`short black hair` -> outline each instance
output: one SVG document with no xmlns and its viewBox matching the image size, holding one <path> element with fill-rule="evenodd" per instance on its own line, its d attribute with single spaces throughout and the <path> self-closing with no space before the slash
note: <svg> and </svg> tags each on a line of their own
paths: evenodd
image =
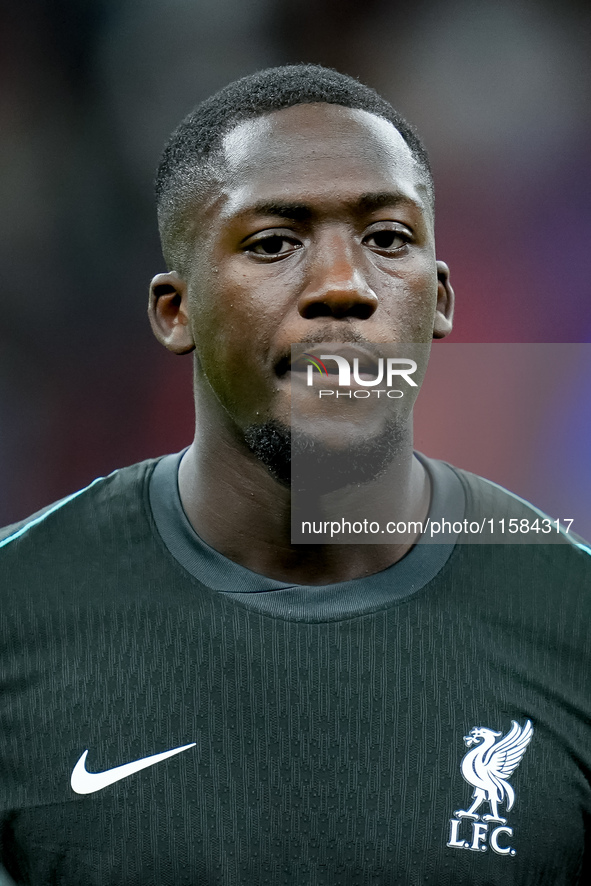
<svg viewBox="0 0 591 886">
<path fill-rule="evenodd" d="M 155 183 L 160 233 L 164 255 L 169 268 L 182 269 L 185 258 L 186 238 L 184 214 L 189 199 L 194 199 L 208 170 L 212 172 L 225 135 L 240 123 L 276 111 L 305 103 L 327 103 L 366 111 L 391 122 L 401 135 L 424 173 L 431 203 L 435 200 L 433 179 L 427 151 L 415 129 L 376 91 L 353 78 L 326 67 L 310 64 L 300 64 L 265 69 L 231 83 L 195 107 L 170 136 L 160 160 Z"/>
</svg>

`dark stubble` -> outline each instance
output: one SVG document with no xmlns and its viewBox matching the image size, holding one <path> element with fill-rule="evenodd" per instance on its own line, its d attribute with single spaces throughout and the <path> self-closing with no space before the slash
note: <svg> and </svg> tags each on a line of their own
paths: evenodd
<svg viewBox="0 0 591 886">
<path fill-rule="evenodd" d="M 405 436 L 405 424 L 397 417 L 392 417 L 385 424 L 380 434 L 337 449 L 329 447 L 316 437 L 298 431 L 293 434 L 289 427 L 276 421 L 250 426 L 245 432 L 245 442 L 253 453 L 279 482 L 301 492 L 312 492 L 318 495 L 334 491 L 350 485 L 364 484 L 376 479 L 383 474 L 400 452 L 400 448 Z"/>
</svg>

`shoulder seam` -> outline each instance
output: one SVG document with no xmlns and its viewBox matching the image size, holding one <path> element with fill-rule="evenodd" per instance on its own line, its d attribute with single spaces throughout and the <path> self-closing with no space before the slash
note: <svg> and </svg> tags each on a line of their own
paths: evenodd
<svg viewBox="0 0 591 886">
<path fill-rule="evenodd" d="M 554 519 L 530 502 L 515 493 L 496 483 L 486 478 L 482 477 L 481 479 L 486 483 L 504 492 L 511 497 L 526 506 L 533 511 L 539 516 L 545 519 Z M 571 546 L 578 548 L 591 556 L 591 548 L 583 542 L 575 541 L 561 525 L 558 520 L 558 526 L 560 534 L 568 541 Z"/>
<path fill-rule="evenodd" d="M 101 481 L 106 478 L 101 476 L 97 478 L 85 487 L 71 494 L 50 507 L 37 517 L 28 521 L 19 529 L 0 541 L 0 549 L 4 547 L 24 534 L 31 528 L 41 522 L 74 499 L 78 497 Z"/>
<path fill-rule="evenodd" d="M 590 556 L 591 556 L 591 547 L 588 545 L 584 543 L 580 542 L 573 542 L 574 545 L 578 548 L 586 553 Z"/>
</svg>

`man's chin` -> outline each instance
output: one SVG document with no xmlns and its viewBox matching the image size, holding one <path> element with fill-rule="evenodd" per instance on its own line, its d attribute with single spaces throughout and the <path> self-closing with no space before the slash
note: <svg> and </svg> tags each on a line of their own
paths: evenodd
<svg viewBox="0 0 591 886">
<path fill-rule="evenodd" d="M 393 417 L 382 429 L 380 433 L 336 446 L 328 445 L 326 441 L 316 436 L 300 431 L 292 431 L 288 426 L 276 421 L 249 427 L 245 432 L 245 442 L 254 455 L 262 462 L 277 481 L 286 486 L 291 485 L 294 492 L 322 495 L 353 485 L 362 485 L 376 480 L 384 473 L 399 454 L 406 436 L 406 424 Z"/>
</svg>

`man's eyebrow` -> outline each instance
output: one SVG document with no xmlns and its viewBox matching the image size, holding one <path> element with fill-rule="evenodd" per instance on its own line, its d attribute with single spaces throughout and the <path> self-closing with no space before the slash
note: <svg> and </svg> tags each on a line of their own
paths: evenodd
<svg viewBox="0 0 591 886">
<path fill-rule="evenodd" d="M 313 213 L 311 208 L 307 204 L 296 202 L 260 201 L 245 208 L 240 214 L 257 215 L 264 216 L 269 215 L 284 218 L 295 221 L 307 221 L 312 217 Z"/>
<path fill-rule="evenodd" d="M 374 192 L 365 194 L 357 201 L 357 205 L 363 210 L 368 212 L 379 209 L 386 206 L 406 205 L 420 209 L 424 208 L 420 201 L 398 191 L 390 192 Z"/>
<path fill-rule="evenodd" d="M 240 210 L 237 214 L 242 215 L 275 216 L 298 222 L 309 221 L 315 213 L 311 206 L 306 203 L 295 201 L 274 201 L 258 201 Z M 366 212 L 370 212 L 386 206 L 406 205 L 423 210 L 422 205 L 418 199 L 414 199 L 400 191 L 390 191 L 388 192 L 372 192 L 366 193 L 357 198 L 347 201 L 351 208 Z"/>
</svg>

